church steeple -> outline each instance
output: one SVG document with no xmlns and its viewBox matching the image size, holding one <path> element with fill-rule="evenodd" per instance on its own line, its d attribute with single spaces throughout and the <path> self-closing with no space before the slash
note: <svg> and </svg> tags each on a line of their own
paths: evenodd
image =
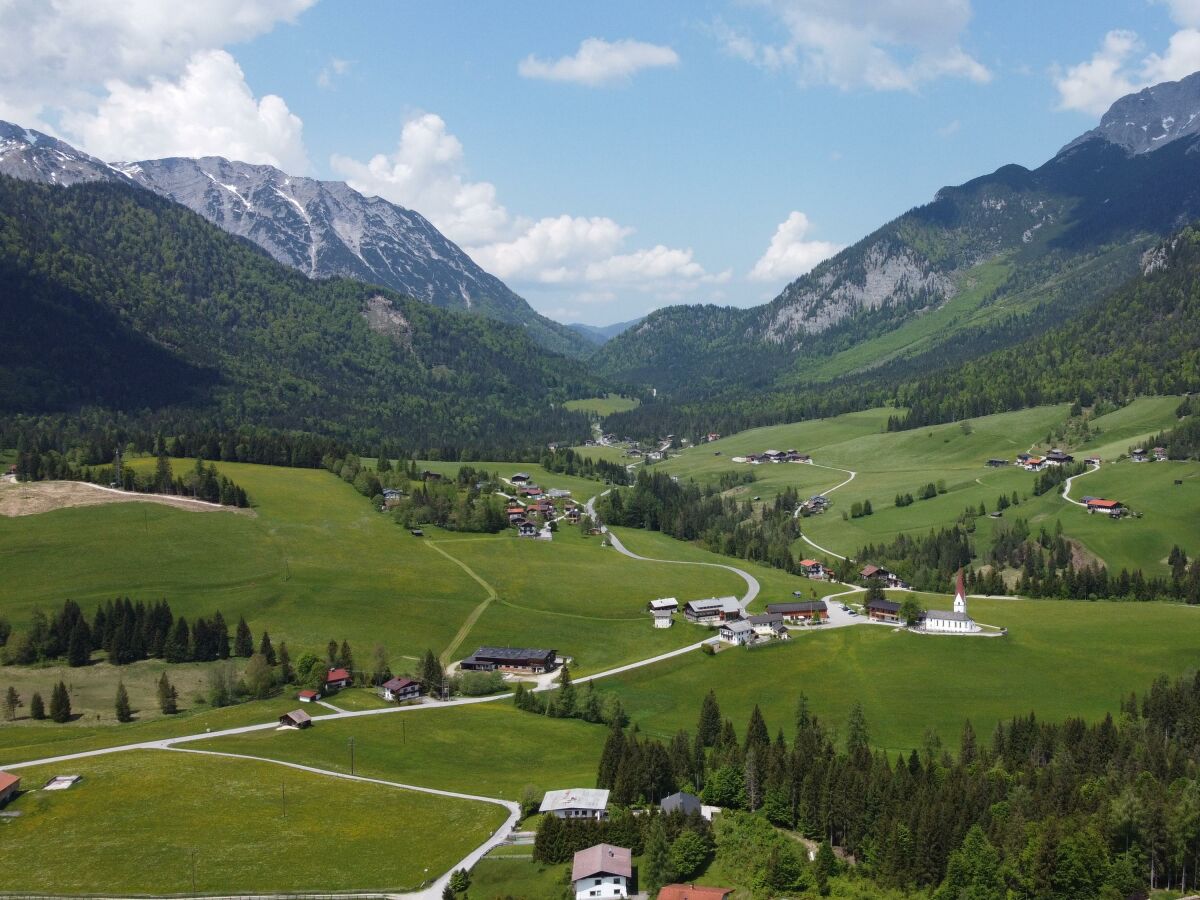
<svg viewBox="0 0 1200 900">
<path fill-rule="evenodd" d="M 966 614 L 966 594 L 964 580 L 963 570 L 961 567 L 957 572 L 955 588 L 955 596 L 953 604 L 953 612 Z"/>
</svg>

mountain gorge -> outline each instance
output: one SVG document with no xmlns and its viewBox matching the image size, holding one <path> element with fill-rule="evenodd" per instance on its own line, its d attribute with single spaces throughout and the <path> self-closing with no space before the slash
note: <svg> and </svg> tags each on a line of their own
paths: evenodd
<svg viewBox="0 0 1200 900">
<path fill-rule="evenodd" d="M 108 165 L 49 135 L 0 121 L 0 174 L 62 186 L 97 180 L 137 184 L 192 209 L 226 231 L 253 241 L 279 262 L 294 267 L 311 278 L 347 277 L 387 287 L 438 307 L 462 311 L 522 327 L 538 343 L 556 352 L 581 355 L 592 346 L 576 332 L 539 314 L 497 278 L 485 272 L 420 214 L 377 197 L 366 197 L 345 184 L 292 176 L 272 166 L 236 162 L 218 157 L 161 159 Z"/>
<path fill-rule="evenodd" d="M 775 300 L 756 308 L 677 307 L 658 311 L 602 347 L 594 361 L 607 377 L 654 386 L 679 402 L 735 397 L 747 391 L 803 392 L 816 386 L 868 380 L 885 367 L 899 375 L 924 374 L 976 354 L 1012 345 L 1073 318 L 1138 273 L 1141 254 L 1161 238 L 1200 216 L 1200 136 L 1192 109 L 1200 110 L 1200 74 L 1119 100 L 1098 128 L 1074 141 L 1036 170 L 1010 165 L 960 186 L 941 189 L 932 202 L 903 214 L 787 286 Z"/>
</svg>

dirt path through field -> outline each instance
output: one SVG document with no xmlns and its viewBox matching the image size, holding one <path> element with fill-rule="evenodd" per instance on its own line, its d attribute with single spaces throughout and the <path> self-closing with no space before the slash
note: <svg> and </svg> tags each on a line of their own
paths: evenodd
<svg viewBox="0 0 1200 900">
<path fill-rule="evenodd" d="M 65 508 L 80 507 L 123 502 L 149 502 L 200 512 L 227 512 L 255 516 L 254 509 L 229 507 L 185 497 L 137 493 L 118 490 L 85 482 L 63 481 L 17 482 L 6 478 L 0 481 L 0 515 L 14 517 L 39 514 Z"/>
</svg>

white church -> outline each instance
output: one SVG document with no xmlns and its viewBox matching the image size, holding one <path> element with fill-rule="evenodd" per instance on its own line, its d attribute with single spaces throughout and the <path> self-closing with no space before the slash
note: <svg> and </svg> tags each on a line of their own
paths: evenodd
<svg viewBox="0 0 1200 900">
<path fill-rule="evenodd" d="M 976 633 L 982 630 L 967 613 L 963 571 L 961 567 L 956 576 L 955 595 L 953 603 L 953 611 L 927 610 L 921 627 L 925 632 L 959 634 Z"/>
</svg>

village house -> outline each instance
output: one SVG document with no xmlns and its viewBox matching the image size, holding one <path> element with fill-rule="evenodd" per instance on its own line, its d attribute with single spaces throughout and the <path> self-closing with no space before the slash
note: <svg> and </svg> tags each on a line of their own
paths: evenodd
<svg viewBox="0 0 1200 900">
<path fill-rule="evenodd" d="M 679 604 L 676 598 L 673 597 L 669 598 L 661 598 L 649 601 L 648 608 L 651 610 L 668 610 L 673 612 L 678 610 Z"/>
<path fill-rule="evenodd" d="M 516 506 L 507 508 L 507 514 L 510 524 L 516 524 L 524 520 L 526 509 L 522 506 Z"/>
<path fill-rule="evenodd" d="M 719 598 L 712 598 L 687 602 L 684 607 L 684 614 L 688 621 L 697 624 L 713 624 L 731 619 L 738 619 L 742 617 L 743 612 L 740 605 L 734 596 Z"/>
<path fill-rule="evenodd" d="M 529 498 L 538 498 L 542 496 L 544 492 L 539 486 L 532 484 L 528 484 L 518 489 L 518 496 Z"/>
<path fill-rule="evenodd" d="M 902 588 L 907 586 L 897 575 L 884 568 L 873 565 L 866 565 L 859 573 L 860 577 L 865 580 L 876 580 L 884 582 L 888 587 L 895 588 Z"/>
<path fill-rule="evenodd" d="M 344 668 L 337 667 L 328 669 L 325 682 L 326 690 L 338 690 L 350 686 L 353 680 L 351 674 Z"/>
<path fill-rule="evenodd" d="M 1130 455 L 1131 461 L 1136 462 L 1148 462 L 1148 455 L 1146 449 L 1138 448 L 1131 450 Z"/>
<path fill-rule="evenodd" d="M 1153 453 L 1156 461 L 1165 461 L 1168 459 L 1167 448 L 1161 446 L 1153 448 Z"/>
<path fill-rule="evenodd" d="M 518 522 L 517 527 L 518 536 L 524 538 L 537 538 L 539 530 L 537 523 L 522 520 Z"/>
<path fill-rule="evenodd" d="M 421 480 L 427 482 L 431 481 L 435 482 L 443 480 L 443 475 L 440 473 L 427 470 L 422 470 L 420 477 Z"/>
<path fill-rule="evenodd" d="M 1100 467 L 1102 462 L 1101 458 L 1097 455 L 1093 455 L 1086 458 L 1085 462 L 1095 467 Z"/>
<path fill-rule="evenodd" d="M 720 433 L 714 432 L 709 432 L 706 437 L 707 442 L 714 442 L 720 439 L 721 437 Z"/>
<path fill-rule="evenodd" d="M 885 599 L 870 600 L 866 605 L 867 616 L 872 620 L 899 624 L 901 603 Z"/>
<path fill-rule="evenodd" d="M 986 465 L 989 467 L 996 468 L 1003 467 L 1008 465 L 1008 460 L 996 458 L 992 458 L 987 461 Z"/>
<path fill-rule="evenodd" d="M 699 886 L 692 884 L 669 884 L 661 888 L 657 896 L 657 900 L 724 900 L 734 892 L 733 888 L 709 886 Z"/>
<path fill-rule="evenodd" d="M 1049 452 L 1045 458 L 1046 464 L 1059 466 L 1073 462 L 1075 457 L 1056 448 Z"/>
<path fill-rule="evenodd" d="M 659 804 L 662 813 L 669 814 L 677 812 L 685 816 L 702 813 L 702 802 L 697 796 L 684 792 L 678 792 L 665 797 Z"/>
<path fill-rule="evenodd" d="M 581 517 L 581 509 L 577 506 L 571 506 L 566 511 L 566 518 L 569 524 L 579 524 Z"/>
<path fill-rule="evenodd" d="M 828 620 L 828 609 L 825 600 L 816 600 L 814 601 L 799 601 L 768 604 L 766 608 L 768 614 L 777 614 L 788 622 L 795 623 L 810 622 L 820 623 Z"/>
<path fill-rule="evenodd" d="M 521 485 L 530 483 L 531 477 L 528 473 L 518 472 L 511 476 L 508 480 L 515 485 Z"/>
<path fill-rule="evenodd" d="M 1086 497 L 1083 501 L 1089 513 L 1103 513 L 1114 517 L 1118 517 L 1124 514 L 1125 510 L 1121 502 L 1102 498 Z"/>
<path fill-rule="evenodd" d="M 312 720 L 308 713 L 302 710 L 295 710 L 280 716 L 279 721 L 281 726 L 297 729 L 311 728 Z"/>
<path fill-rule="evenodd" d="M 948 633 L 967 633 L 980 632 L 980 627 L 967 615 L 966 598 L 963 570 L 960 568 L 956 576 L 953 611 L 927 610 L 920 626 L 925 632 Z"/>
<path fill-rule="evenodd" d="M 805 559 L 800 561 L 799 565 L 803 574 L 812 579 L 823 579 L 826 575 L 826 571 L 823 565 L 818 561 L 810 559 Z"/>
<path fill-rule="evenodd" d="M 300 702 L 310 703 L 315 702 L 321 699 L 321 695 L 319 691 L 311 689 L 306 689 L 299 691 L 297 697 Z"/>
<path fill-rule="evenodd" d="M 393 702 L 400 702 L 418 699 L 422 693 L 420 683 L 414 679 L 403 677 L 393 677 L 381 685 L 382 695 L 385 700 Z"/>
<path fill-rule="evenodd" d="M 628 898 L 628 884 L 632 876 L 631 850 L 607 844 L 599 844 L 575 853 L 572 868 L 572 879 L 576 900 L 586 900 L 590 898 Z"/>
<path fill-rule="evenodd" d="M 668 609 L 656 609 L 651 611 L 653 627 L 657 629 L 666 629 L 672 627 L 673 623 L 673 611 Z"/>
<path fill-rule="evenodd" d="M 1041 471 L 1047 465 L 1045 458 L 1034 456 L 1029 456 L 1022 464 L 1025 469 L 1029 471 Z"/>
<path fill-rule="evenodd" d="M 605 789 L 582 788 L 549 791 L 545 794 L 539 808 L 539 813 L 550 814 L 562 819 L 603 819 L 607 817 L 607 810 L 609 791 Z"/>
<path fill-rule="evenodd" d="M 526 674 L 540 674 L 552 671 L 557 667 L 557 654 L 555 650 L 502 647 L 480 647 L 469 657 L 463 660 L 460 665 L 462 669 L 476 671 L 498 671 Z"/>
<path fill-rule="evenodd" d="M 749 616 L 745 621 L 751 626 L 756 636 L 762 639 L 770 639 L 789 640 L 790 636 L 784 623 L 784 616 L 779 613 L 769 613 Z"/>
<path fill-rule="evenodd" d="M 719 628 L 719 632 L 721 640 L 737 645 L 744 645 L 755 641 L 755 629 L 747 620 L 739 619 L 733 619 L 724 622 Z"/>
<path fill-rule="evenodd" d="M 19 791 L 21 781 L 20 777 L 9 773 L 0 772 L 0 807 L 6 805 Z"/>
</svg>

